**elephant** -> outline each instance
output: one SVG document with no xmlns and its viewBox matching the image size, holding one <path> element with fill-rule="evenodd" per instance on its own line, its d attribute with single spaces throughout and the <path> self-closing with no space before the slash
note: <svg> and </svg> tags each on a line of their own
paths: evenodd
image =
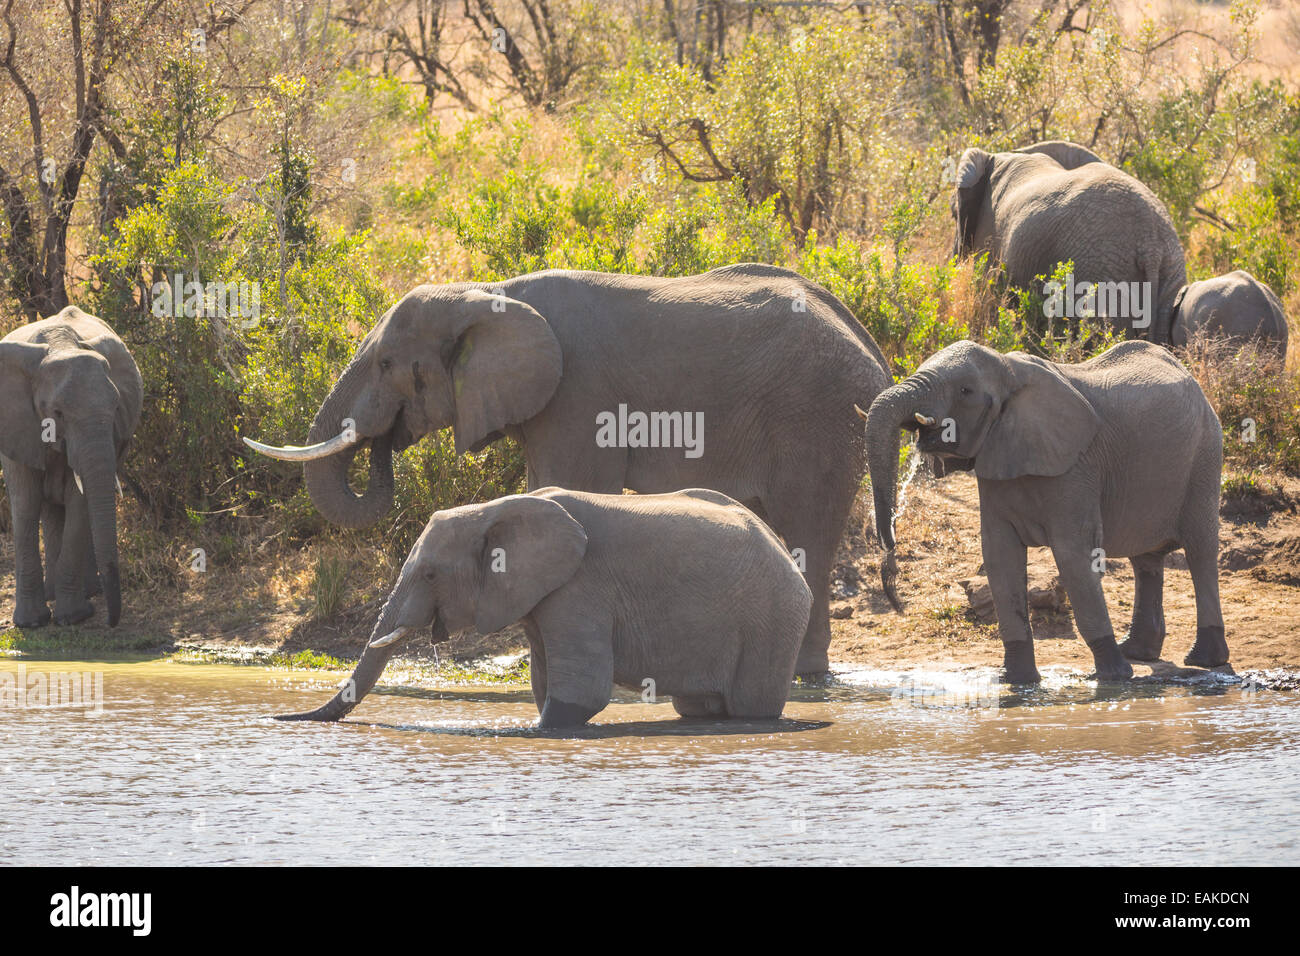
<svg viewBox="0 0 1300 956">
<path fill-rule="evenodd" d="M 1060 316 L 1079 317 L 1089 311 L 1124 329 L 1127 337 L 1168 344 L 1175 297 L 1186 282 L 1184 252 L 1166 207 L 1145 185 L 1077 144 L 1053 141 L 1037 143 L 1011 152 L 990 153 L 978 148 L 966 149 L 956 167 L 952 214 L 957 226 L 953 255 L 958 257 L 985 252 L 1004 267 L 1010 283 L 1031 290 L 1038 276 L 1051 277 L 1059 263 L 1073 261 L 1073 288 L 1053 291 L 1066 293 Z"/>
<path fill-rule="evenodd" d="M 974 470 L 978 485 L 983 557 L 1003 641 L 1005 677 L 1014 684 L 1038 682 L 1027 603 L 1027 547 L 1051 547 L 1078 629 L 1092 652 L 1099 680 L 1123 680 L 1132 676 L 1131 660 L 1158 660 L 1164 639 L 1163 572 L 1165 554 L 1183 547 L 1195 590 L 1197 632 L 1186 664 L 1210 668 L 1229 661 L 1218 590 L 1218 527 L 1223 435 L 1216 414 L 1194 378 L 1163 346 L 1130 339 L 1078 365 L 1060 365 L 1020 352 L 1003 354 L 968 341 L 957 342 L 928 358 L 915 373 L 877 396 L 864 416 L 878 539 L 884 551 L 880 575 L 886 595 L 898 610 L 894 523 L 900 428 L 916 432 L 918 452 L 942 457 L 950 470 Z M 1115 640 L 1101 584 L 1107 558 L 1129 557 L 1137 580 L 1131 626 L 1123 645 Z"/>
<path fill-rule="evenodd" d="M 391 654 L 412 631 L 431 626 L 436 642 L 467 626 L 487 634 L 522 619 L 529 643 L 532 687 L 542 728 L 582 726 L 608 704 L 613 684 L 670 696 L 675 710 L 684 717 L 775 718 L 782 714 L 814 598 L 797 565 L 771 529 L 735 500 L 712 490 L 692 489 L 657 495 L 607 495 L 548 488 L 436 512 L 409 554 L 353 674 L 331 701 L 314 711 L 279 719 L 335 721 L 348 714 L 374 685 Z"/>
<path fill-rule="evenodd" d="M 103 591 L 109 626 L 117 626 L 121 612 L 115 490 L 120 491 L 117 473 L 142 412 L 143 388 L 140 373 L 126 346 L 104 322 L 71 305 L 54 316 L 18 328 L 0 340 L 0 459 L 11 508 L 16 570 L 15 626 L 39 628 L 52 620 L 47 601 L 54 601 L 53 621 L 61 625 L 78 624 L 94 615 L 90 597 Z M 44 538 L 45 566 L 43 575 L 38 537 Z"/>
<path fill-rule="evenodd" d="M 865 447 L 847 394 L 873 396 L 893 381 L 884 357 L 866 330 L 833 294 L 787 269 L 752 263 L 723 267 L 701 275 L 669 278 L 554 270 L 525 275 L 497 284 L 420 285 L 391 307 L 368 334 L 314 417 L 306 448 L 277 448 L 246 439 L 252 448 L 280 459 L 304 461 L 304 478 L 314 504 L 328 520 L 351 528 L 373 524 L 389 511 L 393 500 L 392 456 L 428 433 L 452 426 L 457 452 L 476 451 L 505 434 L 522 443 L 528 490 L 551 485 L 600 493 L 665 493 L 685 487 L 708 487 L 743 502 L 801 554 L 815 602 L 798 667 L 800 675 L 824 674 L 829 668 L 829 579 L 836 549 L 865 469 Z M 370 443 L 369 483 L 360 497 L 348 485 L 348 468 L 361 445 Z"/>
<path fill-rule="evenodd" d="M 1288 321 L 1281 302 L 1269 287 L 1244 270 L 1236 270 L 1220 276 L 1191 283 L 1183 287 L 1175 301 L 1172 325 L 1172 344 L 1183 347 L 1199 331 L 1240 343 L 1257 340 L 1274 348 L 1285 358 L 1288 339 Z"/>
</svg>

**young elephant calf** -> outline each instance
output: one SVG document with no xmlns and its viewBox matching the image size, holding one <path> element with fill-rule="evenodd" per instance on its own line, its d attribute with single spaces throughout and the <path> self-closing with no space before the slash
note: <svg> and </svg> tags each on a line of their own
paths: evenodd
<svg viewBox="0 0 1300 956">
<path fill-rule="evenodd" d="M 1197 621 L 1196 641 L 1184 663 L 1212 668 L 1228 661 L 1218 590 L 1218 529 L 1222 436 L 1219 421 L 1196 381 L 1165 349 L 1130 340 L 1081 365 L 1058 365 L 1020 352 L 1004 355 L 970 342 L 957 342 L 928 359 L 913 375 L 877 396 L 867 416 L 867 440 L 878 534 L 886 553 L 881 572 L 886 592 L 896 607 L 893 517 L 900 427 L 918 431 L 918 450 L 942 458 L 948 468 L 973 469 L 978 479 L 983 555 L 1004 644 L 1006 678 L 1014 683 L 1038 681 L 1027 606 L 1026 547 L 1050 546 L 1081 633 L 1092 651 L 1099 679 L 1125 679 L 1133 675 L 1129 660 L 1158 660 L 1166 632 L 1162 604 L 1164 555 L 1183 547 L 1195 590 Z M 1101 583 L 1107 557 L 1130 557 L 1136 577 L 1136 594 L 1128 639 L 1116 645 Z"/>
<path fill-rule="evenodd" d="M 331 721 L 344 717 L 375 684 L 389 657 L 410 631 L 432 625 L 435 639 L 469 626 L 487 634 L 522 619 L 530 643 L 532 685 L 543 728 L 581 726 L 608 704 L 613 684 L 670 696 L 677 713 L 690 717 L 775 718 L 783 711 L 812 604 L 811 591 L 778 537 L 748 510 L 722 493 L 697 489 L 657 495 L 603 495 L 547 488 L 435 513 L 409 556 L 350 681 L 331 701 L 313 712 L 280 718 Z"/>
</svg>

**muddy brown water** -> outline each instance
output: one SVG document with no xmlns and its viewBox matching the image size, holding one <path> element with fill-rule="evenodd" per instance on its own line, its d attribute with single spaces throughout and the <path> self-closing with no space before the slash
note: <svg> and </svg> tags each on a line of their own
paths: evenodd
<svg viewBox="0 0 1300 956">
<path fill-rule="evenodd" d="M 757 723 L 681 722 L 668 704 L 624 693 L 576 737 L 547 736 L 533 729 L 537 714 L 528 688 L 388 686 L 367 698 L 343 725 L 283 724 L 267 715 L 312 707 L 327 698 L 340 675 L 166 660 L 39 661 L 0 659 L 0 752 L 0 859 L 19 864 L 169 864 L 784 863 L 1300 864 L 1300 692 L 1258 690 L 1220 677 L 1184 684 L 1144 682 L 1103 688 L 1075 673 L 1047 670 L 1043 687 L 1023 696 L 990 683 L 990 671 L 955 674 L 846 671 L 825 687 L 798 688 L 781 721 Z M 66 700 L 73 688 L 57 674 L 99 673 L 101 713 L 83 705 L 97 694 L 93 676 L 83 702 L 52 706 L 55 685 Z"/>
</svg>

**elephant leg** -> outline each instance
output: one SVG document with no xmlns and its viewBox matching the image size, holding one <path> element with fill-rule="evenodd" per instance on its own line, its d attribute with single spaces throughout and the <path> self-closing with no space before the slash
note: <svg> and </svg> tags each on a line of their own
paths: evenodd
<svg viewBox="0 0 1300 956">
<path fill-rule="evenodd" d="M 672 704 L 676 712 L 683 718 L 718 718 L 727 716 L 727 710 L 721 695 L 715 694 L 701 694 L 685 696 L 675 694 L 672 698 Z"/>
<path fill-rule="evenodd" d="M 93 608 L 85 594 L 85 556 L 90 545 L 89 513 L 84 498 L 77 494 L 66 499 L 63 534 L 57 571 L 54 619 L 59 625 L 75 625 L 93 616 Z"/>
<path fill-rule="evenodd" d="M 1028 613 L 1027 550 L 1012 525 L 1004 521 L 990 518 L 982 521 L 981 532 L 982 554 L 998 620 L 999 633 L 1004 646 L 1004 675 L 1007 682 L 1020 684 L 1037 683 L 1041 680 L 1036 667 L 1031 626 Z"/>
<path fill-rule="evenodd" d="M 547 676 L 545 648 L 538 629 L 531 617 L 525 617 L 522 622 L 529 642 L 530 654 L 530 677 L 531 687 L 539 714 L 544 708 L 547 690 Z"/>
<path fill-rule="evenodd" d="M 829 602 L 830 577 L 835 554 L 852 499 L 851 495 L 841 503 L 829 497 L 823 501 L 811 502 L 806 489 L 789 491 L 778 500 L 763 499 L 759 506 L 772 518 L 767 523 L 783 540 L 788 551 L 795 555 L 801 552 L 804 577 L 813 597 L 808 626 L 798 654 L 795 674 L 804 678 L 823 678 L 829 670 L 829 648 L 831 641 Z M 797 509 L 791 508 L 787 502 L 798 502 Z"/>
<path fill-rule="evenodd" d="M 55 600 L 58 561 L 62 543 L 64 524 L 64 506 L 47 504 L 42 508 L 41 525 L 45 563 L 45 600 L 49 602 Z"/>
<path fill-rule="evenodd" d="M 613 688 L 613 667 L 612 620 L 608 614 L 592 613 L 592 601 L 576 600 L 571 596 L 554 594 L 534 609 L 531 615 L 537 629 L 545 661 L 546 690 L 539 725 L 544 728 L 580 727 L 609 704 Z"/>
<path fill-rule="evenodd" d="M 1097 679 L 1103 681 L 1127 680 L 1133 676 L 1132 666 L 1121 652 L 1115 640 L 1101 580 L 1104 567 L 1096 571 L 1097 562 L 1104 561 L 1104 556 L 1098 553 L 1101 534 L 1098 527 L 1095 532 L 1071 535 L 1068 540 L 1052 542 L 1052 549 L 1060 577 L 1073 609 L 1076 626 L 1093 655 Z"/>
<path fill-rule="evenodd" d="M 22 628 L 39 627 L 49 623 L 51 616 L 45 600 L 45 585 L 40 552 L 39 533 L 42 504 L 43 477 L 41 473 L 9 458 L 0 458 L 10 502 L 14 540 L 16 592 L 13 620 L 15 626 Z"/>
<path fill-rule="evenodd" d="M 1216 498 L 1212 533 L 1208 531 L 1185 538 L 1184 548 L 1194 588 L 1197 616 L 1197 631 L 1193 647 L 1183 661 L 1187 666 L 1214 667 L 1226 664 L 1229 659 L 1229 650 L 1226 641 L 1219 594 L 1218 569 L 1218 551 L 1217 502 Z"/>
<path fill-rule="evenodd" d="M 1164 554 L 1160 552 L 1135 556 L 1130 559 L 1135 574 L 1135 597 L 1131 623 L 1127 637 L 1119 646 L 1125 657 L 1131 660 L 1146 661 L 1159 661 L 1166 630 L 1163 608 Z"/>
</svg>

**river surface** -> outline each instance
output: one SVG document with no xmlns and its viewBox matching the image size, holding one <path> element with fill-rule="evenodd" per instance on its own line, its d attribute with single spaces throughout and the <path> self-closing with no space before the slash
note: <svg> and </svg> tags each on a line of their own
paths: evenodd
<svg viewBox="0 0 1300 956">
<path fill-rule="evenodd" d="M 1044 669 L 1044 686 L 1025 696 L 987 683 L 990 674 L 844 672 L 825 687 L 797 688 L 780 722 L 681 722 L 669 704 L 623 694 L 576 737 L 546 736 L 531 728 L 538 715 L 527 687 L 380 687 L 342 725 L 284 724 L 266 718 L 323 703 L 341 675 L 167 660 L 43 662 L 0 658 L 0 761 L 0 860 L 20 864 L 898 864 L 1300 864 L 1300 692 L 1258 690 L 1221 678 L 1190 684 L 1146 683 L 1100 688 L 1077 674 Z M 88 680 L 89 707 L 52 701 L 58 673 L 100 674 Z"/>
</svg>

